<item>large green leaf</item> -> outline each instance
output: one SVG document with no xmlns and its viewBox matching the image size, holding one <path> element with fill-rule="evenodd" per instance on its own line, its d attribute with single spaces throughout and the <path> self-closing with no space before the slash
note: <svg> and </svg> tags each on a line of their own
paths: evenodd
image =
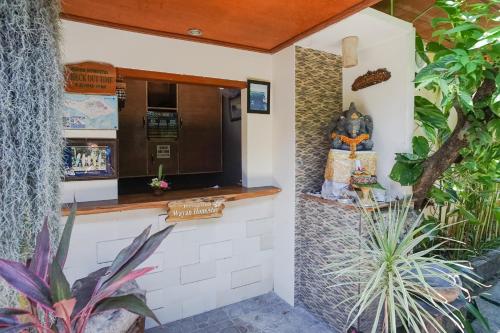
<svg viewBox="0 0 500 333">
<path fill-rule="evenodd" d="M 457 61 L 457 55 L 453 54 L 449 54 L 440 58 L 436 61 L 430 64 L 425 67 L 416 75 L 415 80 L 416 83 L 422 83 L 431 80 L 435 80 L 440 77 L 441 73 L 446 72 L 451 64 Z"/>
<path fill-rule="evenodd" d="M 397 153 L 396 156 L 396 161 L 407 164 L 415 165 L 413 164 L 421 163 L 423 160 L 423 158 L 416 154 L 408 153 Z"/>
<path fill-rule="evenodd" d="M 416 52 L 419 57 L 427 64 L 431 63 L 430 62 L 430 59 L 428 58 L 422 38 L 417 34 L 416 37 Z"/>
<path fill-rule="evenodd" d="M 424 218 L 421 224 L 423 232 L 428 235 L 430 240 L 432 241 L 433 239 L 439 235 L 439 222 L 436 218 L 432 216 L 427 216 L 429 217 Z"/>
<path fill-rule="evenodd" d="M 141 316 L 148 317 L 154 320 L 159 324 L 161 324 L 157 317 L 153 312 L 141 299 L 131 293 L 130 295 L 119 296 L 115 297 L 108 298 L 100 302 L 95 308 L 94 313 L 102 312 L 108 310 L 120 309 L 124 309 Z"/>
<path fill-rule="evenodd" d="M 468 93 L 464 91 L 460 91 L 459 94 L 459 99 L 461 103 L 462 106 L 468 110 L 472 110 L 474 105 L 473 106 L 473 101 L 471 95 Z"/>
<path fill-rule="evenodd" d="M 478 25 L 470 23 L 466 23 L 455 26 L 454 28 L 447 30 L 442 34 L 446 35 L 450 35 L 453 34 L 470 30 L 481 30 L 481 29 Z"/>
<path fill-rule="evenodd" d="M 452 313 L 454 313 L 462 324 L 464 328 L 464 332 L 467 333 L 476 333 L 470 322 L 459 310 L 456 310 Z"/>
<path fill-rule="evenodd" d="M 444 51 L 448 50 L 446 47 L 439 43 L 435 42 L 430 42 L 426 45 L 427 47 L 427 51 L 430 52 L 436 53 L 440 51 Z"/>
<path fill-rule="evenodd" d="M 69 248 L 71 236 L 76 215 L 76 211 L 77 207 L 76 201 L 74 201 L 72 205 L 71 211 L 68 217 L 62 233 L 58 248 L 55 256 L 54 261 L 58 261 L 60 268 L 64 268 Z"/>
<path fill-rule="evenodd" d="M 498 41 L 500 37 L 500 25 L 499 27 L 498 25 L 493 28 L 485 32 L 481 38 L 470 48 L 471 50 L 481 48 L 492 43 L 498 43 Z"/>
<path fill-rule="evenodd" d="M 424 124 L 428 124 L 432 127 L 439 129 L 448 129 L 447 119 L 440 109 L 431 102 L 425 98 L 420 96 L 415 96 L 415 110 L 415 118 Z"/>
<path fill-rule="evenodd" d="M 429 196 L 434 199 L 435 202 L 439 205 L 443 205 L 448 202 L 453 201 L 453 196 L 452 196 L 448 193 L 442 190 L 435 186 L 433 186 L 429 192 Z"/>
<path fill-rule="evenodd" d="M 488 131 L 493 134 L 492 135 L 495 139 L 499 139 L 497 138 L 500 137 L 500 118 L 495 118 L 488 122 L 487 127 Z"/>
<path fill-rule="evenodd" d="M 466 302 L 465 308 L 474 318 L 478 320 L 478 321 L 488 332 L 492 330 L 491 329 L 488 320 L 485 318 L 476 305 L 468 302 Z"/>
<path fill-rule="evenodd" d="M 421 163 L 411 165 L 413 164 L 404 163 L 397 161 L 393 167 L 390 174 L 390 178 L 404 186 L 409 186 L 415 184 L 423 173 L 423 167 Z"/>
<path fill-rule="evenodd" d="M 54 303 L 56 303 L 62 300 L 69 299 L 71 298 L 71 293 L 69 284 L 66 278 L 63 273 L 58 261 L 54 260 L 51 265 L 49 274 L 51 295 Z"/>
<path fill-rule="evenodd" d="M 430 148 L 428 140 L 424 137 L 420 136 L 415 136 L 412 140 L 412 145 L 414 154 L 415 154 L 422 158 L 426 158 L 430 151 Z"/>
</svg>

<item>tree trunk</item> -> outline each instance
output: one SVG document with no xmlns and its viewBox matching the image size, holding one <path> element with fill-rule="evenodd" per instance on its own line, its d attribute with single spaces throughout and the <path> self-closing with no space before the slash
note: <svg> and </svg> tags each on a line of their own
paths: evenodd
<svg viewBox="0 0 500 333">
<path fill-rule="evenodd" d="M 455 128 L 446 142 L 430 157 L 423 163 L 424 171 L 418 182 L 413 186 L 413 197 L 415 201 L 415 207 L 420 209 L 424 207 L 427 195 L 433 185 L 442 175 L 455 161 L 459 156 L 460 150 L 467 146 L 468 142 L 465 136 L 465 132 L 468 126 L 464 113 L 458 105 L 455 105 L 455 109 L 457 114 L 457 123 Z"/>
<path fill-rule="evenodd" d="M 424 208 L 428 193 L 434 184 L 442 175 L 460 156 L 460 150 L 468 145 L 468 142 L 465 133 L 469 125 L 463 111 L 457 102 L 454 106 L 457 114 L 457 123 L 455 128 L 446 142 L 430 157 L 423 163 L 424 172 L 418 182 L 413 186 L 413 197 L 415 201 L 415 206 L 418 210 Z M 491 97 L 496 88 L 495 80 L 485 79 L 474 95 L 473 100 L 474 104 Z M 486 118 L 494 117 L 493 113 L 487 106 L 484 110 L 487 116 Z M 498 69 L 496 69 L 494 74 L 498 73 Z"/>
</svg>

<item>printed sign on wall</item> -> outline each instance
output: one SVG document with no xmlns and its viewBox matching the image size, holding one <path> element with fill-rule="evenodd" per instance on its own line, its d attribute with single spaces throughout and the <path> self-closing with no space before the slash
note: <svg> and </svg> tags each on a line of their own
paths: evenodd
<svg viewBox="0 0 500 333">
<path fill-rule="evenodd" d="M 65 129 L 98 129 L 113 130 L 118 129 L 118 101 L 115 95 L 111 96 L 80 94 L 69 94 L 64 94 L 63 107 L 63 125 Z"/>
<path fill-rule="evenodd" d="M 223 213 L 225 199 L 221 198 L 203 199 L 193 199 L 172 201 L 167 204 L 167 215 L 166 222 L 183 221 L 198 219 L 204 219 L 221 217 Z"/>
<path fill-rule="evenodd" d="M 65 74 L 66 86 L 65 88 L 67 92 L 91 94 L 114 95 L 116 92 L 116 68 L 109 64 L 94 62 L 81 62 L 83 63 L 69 64 L 65 65 Z"/>
</svg>

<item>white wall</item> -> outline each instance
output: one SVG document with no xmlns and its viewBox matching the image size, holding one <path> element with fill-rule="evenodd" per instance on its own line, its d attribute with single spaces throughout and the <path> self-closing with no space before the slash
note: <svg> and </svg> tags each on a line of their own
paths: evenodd
<svg viewBox="0 0 500 333">
<path fill-rule="evenodd" d="M 273 75 L 272 80 L 273 84 L 272 103 L 273 125 L 272 129 L 273 161 L 273 168 L 274 184 L 282 190 L 281 194 L 275 200 L 275 223 L 274 227 L 275 255 L 277 259 L 274 264 L 275 292 L 290 304 L 294 304 L 294 280 L 295 218 L 295 46 L 290 46 L 273 55 Z"/>
<path fill-rule="evenodd" d="M 402 189 L 399 184 L 391 180 L 388 176 L 395 162 L 395 153 L 402 152 L 411 152 L 411 141 L 414 129 L 413 106 L 414 87 L 412 82 L 414 77 L 414 42 L 415 34 L 412 27 L 404 34 L 399 35 L 382 43 L 359 51 L 359 65 L 352 68 L 343 68 L 343 102 L 344 110 L 348 108 L 350 102 L 354 102 L 359 111 L 372 116 L 374 123 L 373 139 L 375 144 L 374 149 L 377 153 L 377 174 L 379 182 L 391 193 L 400 194 L 408 191 L 408 189 Z M 388 81 L 357 91 L 352 91 L 351 86 L 355 79 L 369 70 L 374 70 L 385 67 L 391 73 L 391 77 Z"/>
<path fill-rule="evenodd" d="M 273 199 L 268 197 L 226 203 L 223 217 L 209 220 L 196 220 L 178 223 L 160 246 L 141 267 L 157 267 L 153 271 L 138 280 L 140 287 L 147 291 L 147 303 L 162 323 L 166 323 L 191 316 L 272 291 L 273 287 Z M 130 244 L 133 238 L 149 225 L 153 225 L 151 234 L 165 227 L 165 209 L 145 209 L 112 213 L 77 216 L 72 237 L 66 266 L 64 270 L 70 283 L 98 269 L 109 265 L 121 249 Z M 147 327 L 158 325 L 148 319 Z"/>
<path fill-rule="evenodd" d="M 250 77 L 267 80 L 271 79 L 271 55 L 212 45 L 125 31 L 63 20 L 63 49 L 65 62 L 77 62 L 85 60 L 108 62 L 115 66 L 163 72 L 193 75 L 245 81 Z"/>
<path fill-rule="evenodd" d="M 79 62 L 87 60 L 105 62 L 109 63 L 117 67 L 124 67 L 145 70 L 245 81 L 249 78 L 270 81 L 272 76 L 272 62 L 271 55 L 200 43 L 179 40 L 125 31 L 63 20 L 63 55 L 65 63 Z M 254 186 L 271 185 L 272 181 L 272 116 L 253 114 L 246 115 L 246 102 L 242 99 L 242 124 L 243 128 L 242 147 L 243 158 L 246 162 L 243 167 L 243 181 L 246 186 Z M 244 90 L 241 95 L 246 95 Z"/>
</svg>

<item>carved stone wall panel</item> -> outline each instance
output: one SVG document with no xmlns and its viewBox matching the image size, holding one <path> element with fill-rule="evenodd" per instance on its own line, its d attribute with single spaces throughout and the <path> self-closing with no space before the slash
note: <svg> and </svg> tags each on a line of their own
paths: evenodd
<svg viewBox="0 0 500 333">
<path fill-rule="evenodd" d="M 349 304 L 334 309 L 334 306 L 353 293 L 349 288 L 335 289 L 327 289 L 334 283 L 322 269 L 327 265 L 327 256 L 342 249 L 328 241 L 335 235 L 335 228 L 341 227 L 343 223 L 359 225 L 359 215 L 356 211 L 334 207 L 302 197 L 304 193 L 320 190 L 324 180 L 324 173 L 330 146 L 330 139 L 327 132 L 331 120 L 342 112 L 342 58 L 332 54 L 306 48 L 296 47 L 296 189 L 296 198 L 295 261 L 295 300 L 337 330 L 341 330 L 345 323 Z"/>
<path fill-rule="evenodd" d="M 327 132 L 330 122 L 334 117 L 342 112 L 342 58 L 333 54 L 305 48 L 296 47 L 296 160 L 296 190 L 297 194 L 320 189 L 324 180 L 324 172 L 330 145 L 330 139 Z"/>
</svg>

